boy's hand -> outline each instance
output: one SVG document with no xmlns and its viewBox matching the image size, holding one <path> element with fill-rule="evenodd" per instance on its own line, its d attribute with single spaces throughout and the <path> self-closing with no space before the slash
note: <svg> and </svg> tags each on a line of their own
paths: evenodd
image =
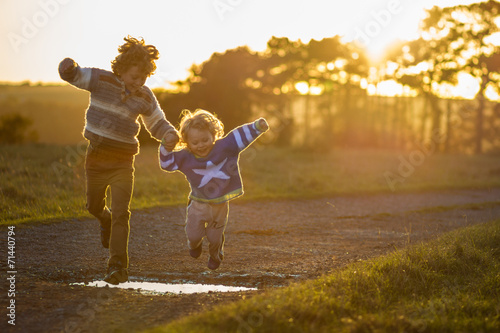
<svg viewBox="0 0 500 333">
<path fill-rule="evenodd" d="M 258 121 L 258 125 L 260 129 L 264 132 L 268 130 L 269 128 L 269 126 L 267 122 L 264 118 L 260 118 Z"/>
<path fill-rule="evenodd" d="M 59 65 L 59 72 L 62 73 L 70 72 L 72 70 L 77 66 L 74 60 L 70 58 L 65 58 Z"/>
<path fill-rule="evenodd" d="M 162 140 L 161 143 L 168 151 L 172 151 L 174 149 L 177 144 L 179 140 L 178 134 L 173 132 L 170 132 L 166 134 Z"/>
</svg>

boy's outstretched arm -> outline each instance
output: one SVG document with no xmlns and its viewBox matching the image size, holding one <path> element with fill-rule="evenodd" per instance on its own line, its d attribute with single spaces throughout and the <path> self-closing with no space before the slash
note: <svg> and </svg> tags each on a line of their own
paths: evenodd
<svg viewBox="0 0 500 333">
<path fill-rule="evenodd" d="M 86 90 L 91 90 L 90 84 L 92 72 L 92 68 L 81 68 L 72 58 L 66 58 L 60 62 L 58 70 L 61 78 L 65 81 L 78 88 Z"/>
<path fill-rule="evenodd" d="M 65 58 L 59 65 L 59 72 L 61 76 L 66 76 L 71 75 L 76 67 L 78 66 L 74 60 L 70 58 Z"/>
</svg>

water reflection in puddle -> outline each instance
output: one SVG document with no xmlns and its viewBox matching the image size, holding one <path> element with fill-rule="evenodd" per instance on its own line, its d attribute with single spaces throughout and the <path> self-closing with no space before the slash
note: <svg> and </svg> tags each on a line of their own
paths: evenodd
<svg viewBox="0 0 500 333">
<path fill-rule="evenodd" d="M 232 292 L 257 290 L 257 288 L 238 287 L 219 285 L 195 284 L 173 284 L 153 282 L 127 282 L 116 285 L 109 284 L 104 281 L 94 281 L 89 283 L 75 283 L 71 285 L 81 285 L 95 287 L 105 287 L 136 290 L 142 292 L 148 292 L 164 294 L 166 293 L 183 294 L 218 292 Z"/>
</svg>

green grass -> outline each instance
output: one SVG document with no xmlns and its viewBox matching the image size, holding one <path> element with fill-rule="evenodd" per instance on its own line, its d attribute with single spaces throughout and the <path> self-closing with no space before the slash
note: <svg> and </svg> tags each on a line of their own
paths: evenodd
<svg viewBox="0 0 500 333">
<path fill-rule="evenodd" d="M 347 266 L 343 269 L 317 279 L 279 289 L 266 291 L 248 299 L 217 307 L 210 311 L 187 317 L 147 332 L 167 332 L 330 332 L 500 332 L 500 220 L 451 232 L 429 243 L 403 249 L 386 256 Z"/>
<path fill-rule="evenodd" d="M 323 153 L 308 152 L 265 146 L 257 142 L 242 154 L 240 162 L 246 195 L 237 200 L 257 200 L 299 198 L 310 198 L 333 195 L 386 192 L 392 192 L 384 174 L 388 172 L 398 173 L 400 153 L 384 151 L 337 150 Z M 85 208 L 85 184 L 84 165 L 85 141 L 80 145 L 57 146 L 42 145 L 0 146 L 0 224 L 12 224 L 30 221 L 45 221 L 55 219 L 90 217 Z M 500 187 L 499 156 L 487 155 L 473 156 L 436 154 L 430 156 L 408 176 L 394 187 L 396 192 L 467 188 Z M 157 147 L 144 145 L 136 159 L 136 179 L 131 206 L 133 210 L 162 206 L 184 204 L 190 188 L 184 177 L 177 173 L 164 173 L 158 166 Z"/>
</svg>

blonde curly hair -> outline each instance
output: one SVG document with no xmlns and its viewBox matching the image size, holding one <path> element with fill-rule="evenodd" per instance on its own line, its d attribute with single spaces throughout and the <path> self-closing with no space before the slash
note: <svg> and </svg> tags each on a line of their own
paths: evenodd
<svg viewBox="0 0 500 333">
<path fill-rule="evenodd" d="M 154 45 L 146 45 L 144 39 L 137 39 L 130 36 L 124 37 L 125 43 L 118 48 L 119 54 L 111 63 L 112 70 L 115 75 L 119 75 L 125 73 L 130 68 L 137 65 L 141 71 L 148 77 L 154 73 L 156 69 L 155 60 L 159 59 L 159 52 Z"/>
<path fill-rule="evenodd" d="M 205 110 L 201 109 L 196 109 L 194 113 L 189 110 L 182 110 L 182 118 L 180 122 L 179 129 L 181 135 L 179 144 L 182 148 L 187 147 L 188 133 L 191 128 L 195 128 L 201 130 L 208 130 L 215 140 L 222 138 L 224 134 L 224 126 L 222 122 L 217 118 L 217 116 Z"/>
</svg>

